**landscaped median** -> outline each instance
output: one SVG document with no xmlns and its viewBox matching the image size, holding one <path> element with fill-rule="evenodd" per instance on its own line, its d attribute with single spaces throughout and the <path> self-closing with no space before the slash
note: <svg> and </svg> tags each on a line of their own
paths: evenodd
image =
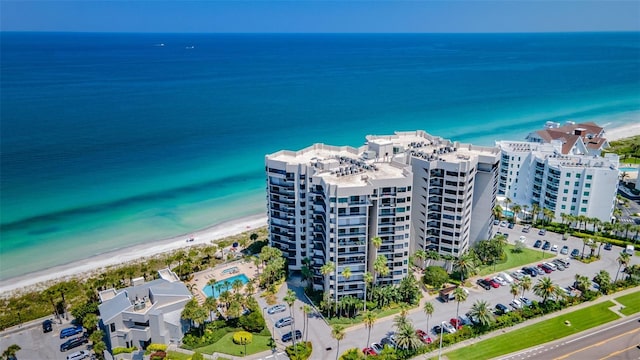
<svg viewBox="0 0 640 360">
<path fill-rule="evenodd" d="M 483 341 L 446 353 L 447 358 L 452 360 L 487 359 L 511 353 L 571 335 L 619 319 L 618 315 L 608 309 L 616 305 L 610 300 L 578 310 L 560 315 L 556 315 L 552 318 Z M 636 297 L 640 293 L 635 292 Z"/>
<path fill-rule="evenodd" d="M 636 313 L 640 312 L 640 292 L 636 292 L 629 294 L 615 298 L 616 301 L 624 306 L 624 308 L 620 310 L 621 313 L 628 316 Z"/>
</svg>

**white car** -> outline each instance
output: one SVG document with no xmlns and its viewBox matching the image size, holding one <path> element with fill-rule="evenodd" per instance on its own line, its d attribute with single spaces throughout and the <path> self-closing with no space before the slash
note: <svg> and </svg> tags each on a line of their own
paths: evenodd
<svg viewBox="0 0 640 360">
<path fill-rule="evenodd" d="M 510 304 L 514 309 L 518 310 L 523 308 L 523 305 L 521 301 L 517 299 L 514 299 Z"/>
<path fill-rule="evenodd" d="M 519 239 L 520 242 L 524 244 L 526 241 L 526 237 L 524 236 L 520 236 Z"/>
<path fill-rule="evenodd" d="M 501 286 L 505 286 L 508 285 L 507 281 L 502 278 L 503 277 L 497 276 L 492 279 L 494 280 L 500 284 Z"/>
<path fill-rule="evenodd" d="M 68 355 L 67 355 L 66 359 L 69 360 L 80 360 L 89 357 L 89 352 L 84 350 L 81 350 Z"/>
<path fill-rule="evenodd" d="M 557 252 L 558 251 L 558 247 L 557 245 L 553 245 L 551 248 L 552 253 L 553 252 Z"/>
<path fill-rule="evenodd" d="M 286 310 L 286 306 L 283 304 L 279 304 L 274 306 L 273 306 L 267 310 L 267 313 L 270 314 L 275 314 L 280 312 L 284 312 Z"/>
</svg>

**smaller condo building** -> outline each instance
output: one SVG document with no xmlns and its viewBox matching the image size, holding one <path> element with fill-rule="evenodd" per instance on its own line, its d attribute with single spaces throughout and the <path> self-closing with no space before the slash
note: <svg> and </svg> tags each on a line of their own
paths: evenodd
<svg viewBox="0 0 640 360">
<path fill-rule="evenodd" d="M 508 141 L 499 141 L 495 143 L 501 149 L 501 158 L 498 193 L 510 199 L 514 204 L 530 206 L 535 203 L 542 209 L 548 209 L 554 212 L 554 221 L 562 221 L 561 213 L 576 216 L 581 215 L 607 222 L 611 221 L 618 187 L 619 160 L 616 154 L 606 154 L 604 158 L 597 155 L 582 155 L 564 154 L 562 149 L 564 145 L 562 142 L 541 143 Z"/>
<path fill-rule="evenodd" d="M 187 302 L 191 300 L 192 295 L 185 285 L 179 279 L 177 275 L 167 268 L 159 271 L 160 278 L 146 283 L 143 278 L 133 279 L 133 286 L 121 290 L 111 289 L 105 290 L 99 293 L 100 301 L 99 309 L 100 315 L 100 325 L 106 336 L 109 351 L 116 347 L 132 347 L 145 348 L 152 343 L 179 343 L 189 326 L 181 318 L 182 312 Z"/>
</svg>

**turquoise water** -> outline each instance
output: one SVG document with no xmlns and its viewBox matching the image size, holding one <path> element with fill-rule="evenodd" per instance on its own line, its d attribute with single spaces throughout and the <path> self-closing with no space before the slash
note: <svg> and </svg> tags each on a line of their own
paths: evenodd
<svg viewBox="0 0 640 360">
<path fill-rule="evenodd" d="M 248 283 L 249 281 L 248 277 L 244 274 L 240 274 L 234 276 L 227 279 L 216 282 L 213 286 L 211 285 L 206 285 L 202 290 L 207 297 L 211 297 L 218 298 L 221 293 L 225 291 L 232 291 L 232 285 L 235 280 L 240 280 L 244 284 Z M 218 291 L 218 285 L 221 286 Z"/>
<path fill-rule="evenodd" d="M 630 172 L 634 172 L 638 171 L 638 168 L 636 167 L 621 167 L 620 166 L 619 171 Z"/>
<path fill-rule="evenodd" d="M 513 211 L 507 210 L 503 210 L 503 215 L 507 217 L 513 217 L 514 214 Z"/>
<path fill-rule="evenodd" d="M 546 121 L 593 121 L 611 127 L 640 121 L 640 33 L 542 34 L 421 34 L 317 35 L 115 34 L 18 33 L 0 32 L 0 119 L 0 233 L 0 280 L 133 245 L 189 233 L 201 228 L 250 215 L 266 214 L 264 155 L 283 149 L 298 150 L 315 142 L 360 146 L 366 135 L 418 129 L 459 141 L 491 146 L 498 139 L 521 139 L 529 132 L 541 128 Z"/>
</svg>

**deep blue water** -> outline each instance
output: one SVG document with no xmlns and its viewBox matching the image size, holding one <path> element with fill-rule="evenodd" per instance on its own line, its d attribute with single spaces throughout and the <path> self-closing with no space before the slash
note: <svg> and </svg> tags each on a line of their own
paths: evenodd
<svg viewBox="0 0 640 360">
<path fill-rule="evenodd" d="M 0 33 L 1 72 L 0 85 L 1 144 L 0 163 L 0 280 L 132 244 L 177 235 L 234 218 L 264 212 L 264 155 L 284 148 L 296 150 L 316 142 L 359 146 L 366 135 L 418 129 L 455 140 L 491 146 L 496 139 L 520 139 L 548 121 L 593 121 L 609 126 L 640 121 L 640 33 L 519 34 L 285 35 Z"/>
</svg>

